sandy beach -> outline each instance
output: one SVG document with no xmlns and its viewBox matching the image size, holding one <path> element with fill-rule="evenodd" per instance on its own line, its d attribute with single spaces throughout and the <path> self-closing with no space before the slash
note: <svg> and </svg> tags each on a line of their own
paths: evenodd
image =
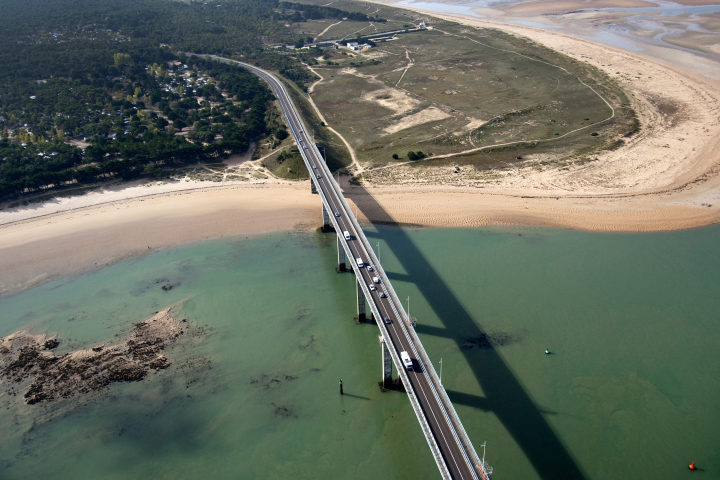
<svg viewBox="0 0 720 480">
<path fill-rule="evenodd" d="M 473 26 L 497 28 L 524 36 L 605 70 L 626 88 L 642 121 L 643 131 L 619 150 L 607 153 L 596 161 L 568 169 L 539 169 L 531 163 L 498 173 L 496 182 L 477 186 L 459 181 L 440 186 L 417 179 L 402 185 L 391 185 L 388 179 L 376 174 L 365 187 L 353 187 L 342 181 L 349 202 L 358 204 L 361 221 L 379 221 L 437 227 L 476 227 L 490 225 L 532 225 L 619 232 L 643 232 L 692 228 L 720 222 L 720 83 L 662 61 L 562 33 L 447 14 L 433 14 Z M 45 203 L 0 210 L 0 295 L 10 294 L 64 274 L 76 274 L 166 247 L 225 236 L 261 234 L 284 230 L 312 231 L 321 224 L 320 198 L 310 193 L 309 182 L 266 181 L 262 183 L 202 182 L 147 182 Z"/>
</svg>

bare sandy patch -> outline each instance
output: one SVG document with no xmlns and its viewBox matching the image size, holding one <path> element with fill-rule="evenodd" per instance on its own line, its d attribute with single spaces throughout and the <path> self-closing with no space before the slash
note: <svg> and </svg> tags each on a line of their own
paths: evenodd
<svg viewBox="0 0 720 480">
<path fill-rule="evenodd" d="M 383 82 L 376 80 L 374 75 L 368 75 L 361 72 L 354 68 L 347 67 L 342 69 L 337 73 L 342 74 L 351 75 L 366 79 L 370 81 L 374 81 L 380 84 Z"/>
<path fill-rule="evenodd" d="M 393 111 L 396 115 L 403 114 L 416 108 L 421 102 L 402 91 L 394 88 L 386 88 L 365 93 L 361 98 L 366 101 L 372 102 L 389 109 Z"/>
<path fill-rule="evenodd" d="M 507 13 L 515 15 L 533 15 L 557 11 L 572 11 L 580 9 L 619 8 L 646 8 L 657 7 L 658 4 L 642 0 L 586 0 L 582 1 L 572 0 L 551 0 L 549 1 L 534 1 L 514 3 L 506 6 L 500 6 L 499 8 Z"/>
<path fill-rule="evenodd" d="M 451 115 L 435 107 L 430 107 L 414 114 L 407 116 L 390 126 L 384 129 L 385 134 L 392 134 L 402 130 L 426 123 L 442 120 L 451 116 Z"/>
<path fill-rule="evenodd" d="M 52 213 L 40 207 L 41 216 L 32 218 L 33 209 L 15 213 L 25 219 L 0 226 L 0 295 L 30 287 L 65 274 L 78 274 L 133 257 L 144 255 L 160 248 L 225 236 L 270 233 L 280 230 L 292 230 L 297 224 L 306 224 L 319 218 L 321 210 L 317 195 L 311 195 L 309 181 L 290 184 L 212 186 L 212 182 L 204 182 L 206 188 L 183 191 L 161 192 L 141 197 L 122 199 L 117 196 L 107 203 L 83 206 L 83 201 L 101 201 L 102 197 L 77 197 L 62 205 L 53 205 Z"/>
<path fill-rule="evenodd" d="M 470 119 L 469 123 L 464 126 L 463 125 L 463 130 L 467 132 L 470 131 L 477 129 L 485 123 L 486 123 L 486 120 L 483 120 L 472 117 L 469 117 Z"/>
</svg>

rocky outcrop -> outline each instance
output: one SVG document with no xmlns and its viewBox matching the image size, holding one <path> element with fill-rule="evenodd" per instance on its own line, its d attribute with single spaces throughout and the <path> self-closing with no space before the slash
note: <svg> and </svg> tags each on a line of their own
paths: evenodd
<svg viewBox="0 0 720 480">
<path fill-rule="evenodd" d="M 10 383 L 32 382 L 24 396 L 26 403 L 31 404 L 59 398 L 66 398 L 100 389 L 115 382 L 143 380 L 150 371 L 168 368 L 172 363 L 160 352 L 184 333 L 183 323 L 174 316 L 172 307 L 156 313 L 148 320 L 135 324 L 127 341 L 118 345 L 102 345 L 57 356 L 50 351 L 59 345 L 57 338 L 48 338 L 44 335 L 32 335 L 24 330 L 0 339 L 0 378 Z"/>
</svg>

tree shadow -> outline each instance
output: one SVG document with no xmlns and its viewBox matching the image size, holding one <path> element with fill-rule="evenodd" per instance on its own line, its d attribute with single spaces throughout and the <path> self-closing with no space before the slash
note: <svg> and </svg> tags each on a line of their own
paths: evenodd
<svg viewBox="0 0 720 480">
<path fill-rule="evenodd" d="M 454 340 L 465 357 L 485 395 L 481 397 L 454 392 L 450 398 L 460 403 L 494 413 L 522 450 L 540 477 L 544 479 L 585 479 L 584 475 L 570 453 L 543 416 L 543 411 L 534 403 L 517 378 L 492 345 L 487 346 L 481 350 L 461 348 L 466 338 L 478 338 L 483 332 L 480 327 L 402 228 L 397 228 L 391 235 L 382 236 L 408 275 L 387 274 L 389 278 L 408 280 L 414 278 L 423 280 L 415 284 L 446 329 L 418 325 L 417 333 L 442 336 Z M 367 216 L 374 225 L 397 225 L 385 209 L 362 187 L 355 187 L 346 192 L 348 198 L 357 197 L 358 208 Z"/>
</svg>

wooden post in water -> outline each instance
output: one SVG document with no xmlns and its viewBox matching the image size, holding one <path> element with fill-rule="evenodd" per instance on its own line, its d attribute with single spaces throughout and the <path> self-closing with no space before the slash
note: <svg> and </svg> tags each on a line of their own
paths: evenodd
<svg viewBox="0 0 720 480">
<path fill-rule="evenodd" d="M 344 395 L 343 390 L 343 386 L 342 379 L 340 379 L 340 384 L 339 382 L 340 388 L 340 394 L 343 395 Z"/>
</svg>

